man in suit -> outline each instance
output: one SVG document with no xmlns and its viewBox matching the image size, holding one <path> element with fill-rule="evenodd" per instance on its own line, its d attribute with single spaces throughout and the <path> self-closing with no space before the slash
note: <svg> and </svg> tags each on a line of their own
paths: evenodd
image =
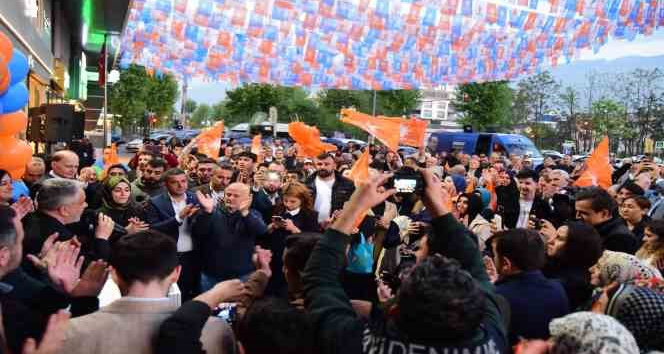
<svg viewBox="0 0 664 354">
<path fill-rule="evenodd" d="M 545 201 L 537 195 L 537 174 L 532 170 L 523 170 L 516 174 L 516 178 L 518 191 L 518 200 L 513 208 L 503 208 L 503 216 L 504 223 L 507 228 L 524 228 L 528 227 L 528 222 L 532 214 L 539 219 L 545 219 L 551 215 L 547 212 L 550 208 Z"/>
<path fill-rule="evenodd" d="M 615 200 L 604 190 L 598 187 L 587 187 L 579 191 L 576 195 L 575 208 L 578 219 L 594 227 L 600 235 L 602 240 L 602 245 L 605 250 L 634 254 L 639 247 L 638 240 L 628 228 L 624 220 L 619 216 L 617 216 L 617 206 Z"/>
<path fill-rule="evenodd" d="M 146 219 L 151 229 L 159 231 L 169 236 L 176 242 L 178 255 L 182 271 L 177 284 L 181 289 L 183 300 L 189 300 L 198 294 L 199 290 L 200 266 L 196 252 L 196 246 L 191 234 L 191 221 L 198 208 L 199 203 L 194 193 L 188 190 L 188 181 L 185 172 L 180 169 L 170 169 L 165 173 L 163 178 L 165 182 L 166 192 L 151 198 L 146 209 Z"/>
<path fill-rule="evenodd" d="M 181 270 L 175 240 L 151 229 L 122 237 L 114 244 L 113 248 L 111 276 L 119 288 L 122 297 L 96 312 L 72 320 L 66 334 L 64 346 L 62 353 L 87 353 L 94 352 L 100 354 L 153 353 L 153 343 L 162 322 L 176 311 L 179 305 L 171 302 L 166 296 L 171 285 L 178 280 Z M 208 353 L 234 353 L 234 335 L 228 324 L 216 317 L 210 317 L 205 324 L 200 339 L 204 350 Z M 222 300 L 226 301 L 242 293 L 242 285 L 237 282 L 229 282 L 228 296 Z"/>
</svg>

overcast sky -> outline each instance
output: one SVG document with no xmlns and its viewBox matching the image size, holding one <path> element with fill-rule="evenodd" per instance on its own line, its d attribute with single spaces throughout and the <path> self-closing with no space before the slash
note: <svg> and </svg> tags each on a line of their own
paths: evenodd
<svg viewBox="0 0 664 354">
<path fill-rule="evenodd" d="M 623 57 L 638 56 L 655 56 L 664 55 L 664 29 L 661 29 L 652 35 L 647 37 L 640 35 L 632 42 L 614 39 L 609 39 L 606 45 L 602 47 L 597 54 L 593 54 L 592 50 L 585 50 L 581 55 L 578 60 L 591 60 L 602 59 L 611 60 Z M 225 83 L 215 82 L 205 82 L 201 80 L 195 80 L 190 83 L 188 97 L 198 102 L 212 104 L 219 102 L 225 97 L 225 92 L 228 87 Z M 661 66 L 664 67 L 664 61 Z M 568 65 L 574 65 L 573 63 Z"/>
</svg>

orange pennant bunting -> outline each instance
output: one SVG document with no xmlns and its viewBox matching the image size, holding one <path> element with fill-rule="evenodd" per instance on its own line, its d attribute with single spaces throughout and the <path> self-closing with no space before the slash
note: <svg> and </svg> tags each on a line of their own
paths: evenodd
<svg viewBox="0 0 664 354">
<path fill-rule="evenodd" d="M 202 131 L 196 138 L 196 145 L 199 152 L 204 154 L 211 158 L 216 159 L 219 157 L 219 152 L 221 145 L 221 139 L 223 135 L 224 127 L 223 121 L 219 121 L 213 126 Z"/>
<path fill-rule="evenodd" d="M 605 189 L 609 188 L 612 184 L 612 179 L 611 177 L 613 169 L 609 161 L 609 141 L 608 137 L 604 137 L 603 139 L 593 152 L 586 162 L 586 169 L 574 184 L 580 187 L 599 186 Z"/>
<path fill-rule="evenodd" d="M 321 142 L 320 137 L 320 133 L 316 127 L 309 126 L 301 122 L 293 122 L 288 124 L 288 132 L 290 136 L 297 144 L 298 154 L 308 157 L 315 157 L 325 152 L 338 150 L 335 145 Z"/>
</svg>

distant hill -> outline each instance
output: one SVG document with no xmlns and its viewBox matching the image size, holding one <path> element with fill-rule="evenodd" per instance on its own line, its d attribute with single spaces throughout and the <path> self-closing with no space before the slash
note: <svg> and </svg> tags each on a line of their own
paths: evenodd
<svg viewBox="0 0 664 354">
<path fill-rule="evenodd" d="M 651 70 L 657 68 L 664 70 L 664 54 L 663 56 L 641 57 L 625 57 L 612 60 L 598 59 L 600 60 L 588 60 L 576 61 L 569 64 L 561 65 L 551 70 L 552 74 L 557 80 L 562 81 L 564 86 L 580 87 L 586 83 L 586 75 L 593 71 L 600 73 L 623 73 L 632 71 L 636 69 L 647 69 Z"/>
</svg>

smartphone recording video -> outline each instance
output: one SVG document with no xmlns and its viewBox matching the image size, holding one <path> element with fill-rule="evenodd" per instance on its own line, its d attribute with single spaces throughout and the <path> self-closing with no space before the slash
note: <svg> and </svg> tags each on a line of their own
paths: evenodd
<svg viewBox="0 0 664 354">
<path fill-rule="evenodd" d="M 396 189 L 397 193 L 412 193 L 416 190 L 417 184 L 417 179 L 413 179 L 405 178 L 403 179 L 395 179 L 394 182 L 394 188 Z"/>
</svg>

